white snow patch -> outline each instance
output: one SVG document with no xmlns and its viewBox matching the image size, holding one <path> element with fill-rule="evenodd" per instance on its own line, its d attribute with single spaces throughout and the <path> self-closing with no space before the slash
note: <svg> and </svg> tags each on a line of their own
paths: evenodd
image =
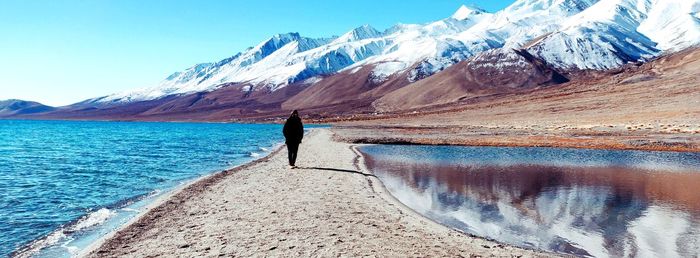
<svg viewBox="0 0 700 258">
<path fill-rule="evenodd" d="M 359 71 L 362 67 L 363 66 L 355 66 L 357 67 L 353 67 L 350 72 L 352 74 L 353 74 Z"/>
<path fill-rule="evenodd" d="M 303 84 L 308 85 L 316 84 L 317 83 L 321 81 L 322 81 L 322 77 L 318 76 L 316 76 L 307 79 L 303 81 Z"/>
<path fill-rule="evenodd" d="M 464 20 L 474 15 L 478 15 L 484 13 L 484 11 L 480 9 L 476 8 L 470 8 L 463 5 L 450 17 L 457 20 Z"/>
<path fill-rule="evenodd" d="M 373 75 L 382 77 L 386 77 L 395 73 L 397 73 L 403 71 L 407 68 L 406 64 L 402 62 L 384 62 L 376 65 L 372 72 Z"/>
</svg>

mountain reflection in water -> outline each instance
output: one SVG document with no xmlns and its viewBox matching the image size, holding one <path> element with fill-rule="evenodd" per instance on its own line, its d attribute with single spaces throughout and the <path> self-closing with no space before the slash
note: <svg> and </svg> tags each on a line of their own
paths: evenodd
<svg viewBox="0 0 700 258">
<path fill-rule="evenodd" d="M 637 256 L 652 257 L 698 257 L 700 253 L 700 172 L 692 169 L 669 172 L 629 167 L 557 166 L 546 164 L 484 164 L 465 164 L 458 162 L 431 162 L 430 155 L 410 156 L 424 151 L 406 152 L 402 158 L 372 154 L 380 152 L 365 149 L 367 166 L 375 173 L 398 200 L 427 217 L 469 233 L 517 245 L 570 254 L 601 257 Z M 392 146 L 396 148 L 421 148 L 417 146 Z"/>
</svg>

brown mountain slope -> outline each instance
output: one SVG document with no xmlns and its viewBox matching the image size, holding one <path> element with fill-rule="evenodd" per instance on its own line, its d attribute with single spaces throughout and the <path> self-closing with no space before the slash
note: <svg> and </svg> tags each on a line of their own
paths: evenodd
<svg viewBox="0 0 700 258">
<path fill-rule="evenodd" d="M 700 49 L 692 49 L 663 57 L 643 65 L 632 64 L 615 71 L 582 73 L 576 76 L 578 80 L 560 85 L 527 91 L 487 97 L 406 112 L 356 117 L 351 121 L 337 123 L 335 130 L 339 137 L 351 142 L 368 143 L 396 143 L 451 144 L 485 146 L 535 146 L 682 151 L 700 152 Z"/>
<path fill-rule="evenodd" d="M 264 113 L 277 113 L 280 109 L 281 102 L 296 94 L 303 89 L 304 85 L 295 84 L 273 92 L 266 88 L 262 87 L 260 89 L 251 91 L 246 90 L 249 85 L 232 84 L 222 86 L 218 91 L 195 93 L 177 98 L 141 113 L 140 116 L 152 118 L 186 119 L 207 120 L 224 120 L 231 119 Z"/>
<path fill-rule="evenodd" d="M 50 112 L 30 114 L 19 116 L 16 118 L 31 119 L 56 119 L 79 120 L 136 120 L 131 118 L 133 118 L 146 111 L 163 103 L 176 98 L 176 96 L 169 96 L 161 99 L 148 101 L 135 102 L 124 104 L 111 104 L 100 106 L 94 104 L 84 103 L 76 103 L 76 104 L 64 107 L 60 107 Z"/>
<path fill-rule="evenodd" d="M 324 78 L 319 82 L 305 89 L 282 104 L 282 109 L 307 109 L 333 106 L 334 111 L 340 113 L 364 111 L 374 111 L 370 107 L 370 103 L 387 93 L 402 87 L 410 83 L 407 79 L 406 72 L 393 75 L 388 78 L 378 79 L 372 73 L 375 65 L 362 67 L 358 70 L 347 70 Z M 337 108 L 348 105 L 357 106 L 362 106 L 361 110 L 342 110 Z"/>
<path fill-rule="evenodd" d="M 643 65 L 632 64 L 614 71 L 583 74 L 576 76 L 577 80 L 552 87 L 537 88 L 523 92 L 510 93 L 469 101 L 461 101 L 441 106 L 440 109 L 421 110 L 408 116 L 397 114 L 388 114 L 384 116 L 365 117 L 375 119 L 382 119 L 382 124 L 393 125 L 417 124 L 432 126 L 542 127 L 576 127 L 585 128 L 603 125 L 635 128 L 649 126 L 658 127 L 662 124 L 680 124 L 694 128 L 700 126 L 700 48 L 695 48 L 659 58 Z"/>
<path fill-rule="evenodd" d="M 568 79 L 524 51 L 504 50 L 498 50 L 486 51 L 468 60 L 459 63 L 439 73 L 387 94 L 372 104 L 378 111 L 392 112 L 450 103 L 482 96 L 517 92 L 523 90 L 567 82 Z"/>
<path fill-rule="evenodd" d="M 654 108 L 664 107 L 668 112 L 678 109 L 684 110 L 688 104 L 697 106 L 697 99 L 682 97 L 687 96 L 697 97 L 698 61 L 698 49 L 693 49 L 660 58 L 644 65 L 634 64 L 614 71 L 602 72 L 576 72 L 571 82 L 565 83 L 568 79 L 538 59 L 523 51 L 507 50 L 488 51 L 422 80 L 410 84 L 407 72 L 384 78 L 376 78 L 372 73 L 373 67 L 369 66 L 345 71 L 325 77 L 315 83 L 296 83 L 273 92 L 263 85 L 258 85 L 247 91 L 250 85 L 238 84 L 227 84 L 214 91 L 167 97 L 161 99 L 120 104 L 97 104 L 88 102 L 32 114 L 14 114 L 9 117 L 43 119 L 103 119 L 107 120 L 200 121 L 265 120 L 285 117 L 291 109 L 299 109 L 313 118 L 326 119 L 343 119 L 349 117 L 376 117 L 376 112 L 393 114 L 448 110 L 457 125 L 466 122 L 461 116 L 472 117 L 490 116 L 493 121 L 515 121 L 533 116 L 559 119 L 560 111 L 579 110 L 589 112 L 601 107 L 610 108 L 615 106 L 602 104 L 607 102 L 618 104 L 623 100 L 626 105 L 638 104 L 633 111 L 648 109 L 644 104 L 656 103 Z M 594 121 L 598 115 L 580 113 Z M 454 115 L 453 110 L 468 110 L 461 115 Z M 646 102 L 628 96 L 643 96 Z M 533 111 L 524 117 L 524 107 Z M 686 94 L 674 93 L 674 89 Z"/>
<path fill-rule="evenodd" d="M 227 84 L 214 91 L 197 93 L 178 96 L 169 96 L 161 99 L 114 105 L 98 105 L 82 104 L 63 108 L 54 112 L 25 116 L 25 118 L 83 119 L 127 120 L 178 121 L 226 121 L 241 118 L 265 116 L 278 116 L 287 111 L 281 110 L 281 103 L 302 90 L 305 85 L 295 84 L 273 92 L 263 87 L 252 91 L 245 90 L 248 85 L 234 84 Z"/>
</svg>

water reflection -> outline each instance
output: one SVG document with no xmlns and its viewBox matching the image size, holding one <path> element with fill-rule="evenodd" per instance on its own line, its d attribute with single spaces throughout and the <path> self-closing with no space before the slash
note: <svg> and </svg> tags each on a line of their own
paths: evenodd
<svg viewBox="0 0 700 258">
<path fill-rule="evenodd" d="M 374 146 L 364 149 L 367 165 L 384 183 L 392 194 L 405 204 L 428 217 L 470 233 L 518 245 L 571 254 L 601 257 L 639 256 L 650 257 L 696 257 L 700 255 L 700 175 L 697 170 L 685 168 L 668 172 L 630 167 L 556 166 L 545 164 L 466 164 L 457 160 L 450 161 L 431 159 L 425 150 L 405 152 L 398 156 L 381 155 L 383 148 L 422 148 L 419 146 Z M 451 151 L 470 151 L 455 146 Z"/>
</svg>

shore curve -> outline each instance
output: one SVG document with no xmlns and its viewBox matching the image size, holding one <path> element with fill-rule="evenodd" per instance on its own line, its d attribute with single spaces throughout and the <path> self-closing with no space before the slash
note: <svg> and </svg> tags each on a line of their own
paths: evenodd
<svg viewBox="0 0 700 258">
<path fill-rule="evenodd" d="M 286 167 L 286 150 L 280 149 L 257 161 L 201 179 L 174 193 L 122 228 L 83 253 L 83 257 L 159 256 L 168 255 L 208 257 L 221 256 L 366 256 L 450 256 L 547 257 L 556 255 L 502 244 L 476 237 L 445 227 L 418 214 L 396 201 L 361 163 L 361 158 L 352 145 L 332 140 L 332 133 L 327 129 L 314 129 L 300 147 L 299 170 Z"/>
</svg>

